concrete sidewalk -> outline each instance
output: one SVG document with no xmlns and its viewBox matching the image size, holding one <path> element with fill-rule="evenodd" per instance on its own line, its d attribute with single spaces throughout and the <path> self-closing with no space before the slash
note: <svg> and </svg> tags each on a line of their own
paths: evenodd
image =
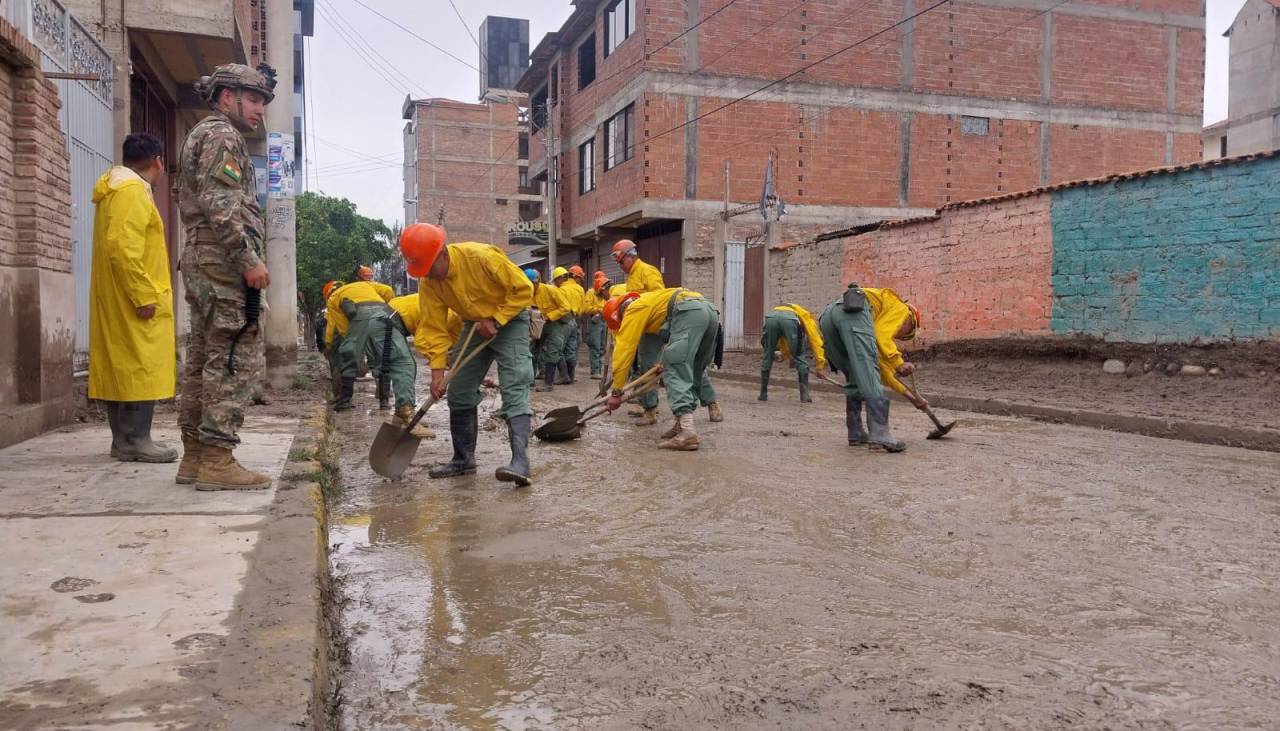
<svg viewBox="0 0 1280 731">
<path fill-rule="evenodd" d="M 53 432 L 0 451 L 0 541 L 5 559 L 0 564 L 0 613 L 4 627 L 0 647 L 0 729 L 62 728 L 150 729 L 211 725 L 210 701 L 230 679 L 219 675 L 231 652 L 244 652 L 244 638 L 234 639 L 248 603 L 262 600 L 245 590 L 262 571 L 256 549 L 283 514 L 278 501 L 298 484 L 280 480 L 300 423 L 295 419 L 257 418 L 246 424 L 237 456 L 247 467 L 271 474 L 277 480 L 271 491 L 202 493 L 173 482 L 176 464 L 119 463 L 108 458 L 110 433 L 104 424 Z M 157 425 L 158 438 L 175 446 L 181 441 L 172 421 Z M 315 548 L 305 544 L 293 548 L 305 559 Z M 311 664 L 295 670 L 310 683 Z M 291 596 L 278 603 L 306 602 L 306 597 Z M 237 661 L 252 673 L 252 657 Z M 276 589 L 256 586 L 255 594 Z M 305 517 L 315 525 L 316 511 Z M 315 586 L 314 575 L 302 586 Z"/>
</svg>

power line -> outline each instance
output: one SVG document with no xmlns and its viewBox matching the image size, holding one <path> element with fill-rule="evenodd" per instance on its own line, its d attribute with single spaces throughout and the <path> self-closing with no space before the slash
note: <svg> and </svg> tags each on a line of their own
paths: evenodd
<svg viewBox="0 0 1280 731">
<path fill-rule="evenodd" d="M 481 47 L 475 35 L 473 34 L 454 1 L 455 0 L 448 0 L 460 22 L 478 49 Z"/>
<path fill-rule="evenodd" d="M 328 22 L 340 40 L 346 45 L 380 78 L 397 93 L 405 92 L 402 84 L 394 80 L 361 49 L 345 33 L 332 18 L 328 16 L 322 6 L 317 5 L 316 8 L 322 18 Z"/>
<path fill-rule="evenodd" d="M 306 128 L 304 134 L 309 131 L 311 136 L 311 143 L 306 146 L 310 153 L 310 163 L 309 168 L 313 170 L 315 188 L 319 189 L 319 166 L 317 158 L 317 149 L 314 112 L 314 91 L 313 86 L 314 80 L 311 69 L 311 36 L 304 38 L 304 114 L 306 118 Z"/>
<path fill-rule="evenodd" d="M 326 7 L 331 15 L 335 17 L 344 25 L 348 32 L 360 41 L 368 52 L 381 61 L 383 66 L 394 74 L 394 78 L 402 79 L 409 87 L 414 87 L 430 96 L 430 92 L 418 84 L 413 78 L 399 70 L 399 66 L 388 59 L 379 52 L 374 44 L 370 43 L 348 19 L 331 3 L 325 2 Z"/>
<path fill-rule="evenodd" d="M 636 66 L 649 60 L 654 54 L 668 47 L 673 43 L 735 4 L 738 0 L 730 0 L 726 4 L 714 11 L 705 18 L 699 21 L 675 36 L 669 39 L 659 47 L 651 51 L 646 51 L 636 60 L 624 66 L 608 76 L 594 81 L 591 83 L 604 83 L 628 71 Z"/>
<path fill-rule="evenodd" d="M 416 84 L 402 73 L 398 71 L 397 67 L 378 52 L 353 27 L 347 28 L 348 22 L 334 10 L 326 5 L 317 4 L 316 8 L 342 41 L 354 52 L 381 78 L 396 91 L 411 95 Z M 419 86 L 418 91 L 426 91 Z"/>
<path fill-rule="evenodd" d="M 479 70 L 476 66 L 462 59 L 406 27 L 393 19 L 388 17 L 365 3 L 361 0 L 354 0 L 354 2 L 369 11 L 413 37 L 464 65 L 478 72 Z"/>
</svg>

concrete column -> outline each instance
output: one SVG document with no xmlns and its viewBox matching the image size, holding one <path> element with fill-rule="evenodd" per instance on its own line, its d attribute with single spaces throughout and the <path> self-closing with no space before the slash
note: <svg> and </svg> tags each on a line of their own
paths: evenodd
<svg viewBox="0 0 1280 731">
<path fill-rule="evenodd" d="M 296 219 L 295 200 L 291 197 L 269 197 L 265 214 L 267 243 L 266 262 L 273 282 L 264 294 L 268 307 L 263 316 L 265 325 L 267 374 L 273 388 L 287 387 L 296 371 L 298 327 L 297 322 Z M 278 84 L 274 101 L 267 108 L 264 131 L 294 135 L 293 83 L 294 76 L 293 51 L 293 0 L 267 0 L 267 61 L 277 72 Z M 291 158 L 285 163 L 292 164 Z"/>
</svg>

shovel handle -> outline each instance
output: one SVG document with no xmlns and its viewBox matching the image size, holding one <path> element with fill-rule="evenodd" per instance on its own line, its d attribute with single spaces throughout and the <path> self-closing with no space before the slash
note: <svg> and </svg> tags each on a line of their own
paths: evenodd
<svg viewBox="0 0 1280 731">
<path fill-rule="evenodd" d="M 629 403 L 657 389 L 659 386 L 658 382 L 651 380 L 630 391 L 624 391 L 622 399 L 622 403 Z M 591 420 L 610 413 L 605 409 L 600 408 L 601 404 L 594 404 L 577 422 L 578 426 L 582 425 Z M 590 409 L 596 409 L 594 412 Z"/>
<path fill-rule="evenodd" d="M 473 324 L 463 341 L 462 345 L 458 352 L 459 356 L 443 380 L 442 385 L 447 388 L 460 368 L 465 365 L 496 339 L 496 336 L 483 342 L 469 353 L 464 353 L 475 332 L 477 325 Z M 425 415 L 432 405 L 439 401 L 433 394 L 418 410 L 414 417 L 404 429 L 404 433 L 408 433 Z"/>
<path fill-rule="evenodd" d="M 927 406 L 923 409 L 927 415 L 938 429 L 944 429 L 945 427 L 933 412 L 931 408 Z M 910 390 L 915 397 L 920 399 L 919 393 L 914 376 L 912 372 L 909 377 L 911 384 Z"/>
</svg>

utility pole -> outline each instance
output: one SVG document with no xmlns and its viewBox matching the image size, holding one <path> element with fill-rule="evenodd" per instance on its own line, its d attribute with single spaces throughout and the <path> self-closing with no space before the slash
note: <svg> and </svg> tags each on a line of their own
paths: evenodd
<svg viewBox="0 0 1280 731">
<path fill-rule="evenodd" d="M 559 233 L 557 185 L 559 181 L 558 160 L 556 144 L 555 122 L 552 112 L 552 103 L 549 95 L 546 104 L 546 127 L 548 131 L 547 146 L 548 176 L 547 202 L 548 208 L 548 261 L 546 275 L 549 279 L 551 271 L 556 267 L 557 247 Z"/>
<path fill-rule="evenodd" d="M 292 0 L 265 0 L 267 15 L 267 39 L 266 60 L 277 72 L 278 84 L 274 100 L 267 108 L 265 118 L 268 165 L 268 199 L 265 213 L 266 233 L 266 262 L 272 281 L 265 293 L 268 307 L 265 313 L 265 346 L 268 378 L 274 388 L 283 388 L 291 382 L 297 368 L 297 338 L 296 213 L 294 195 L 294 50 L 293 45 L 294 13 Z"/>
</svg>

